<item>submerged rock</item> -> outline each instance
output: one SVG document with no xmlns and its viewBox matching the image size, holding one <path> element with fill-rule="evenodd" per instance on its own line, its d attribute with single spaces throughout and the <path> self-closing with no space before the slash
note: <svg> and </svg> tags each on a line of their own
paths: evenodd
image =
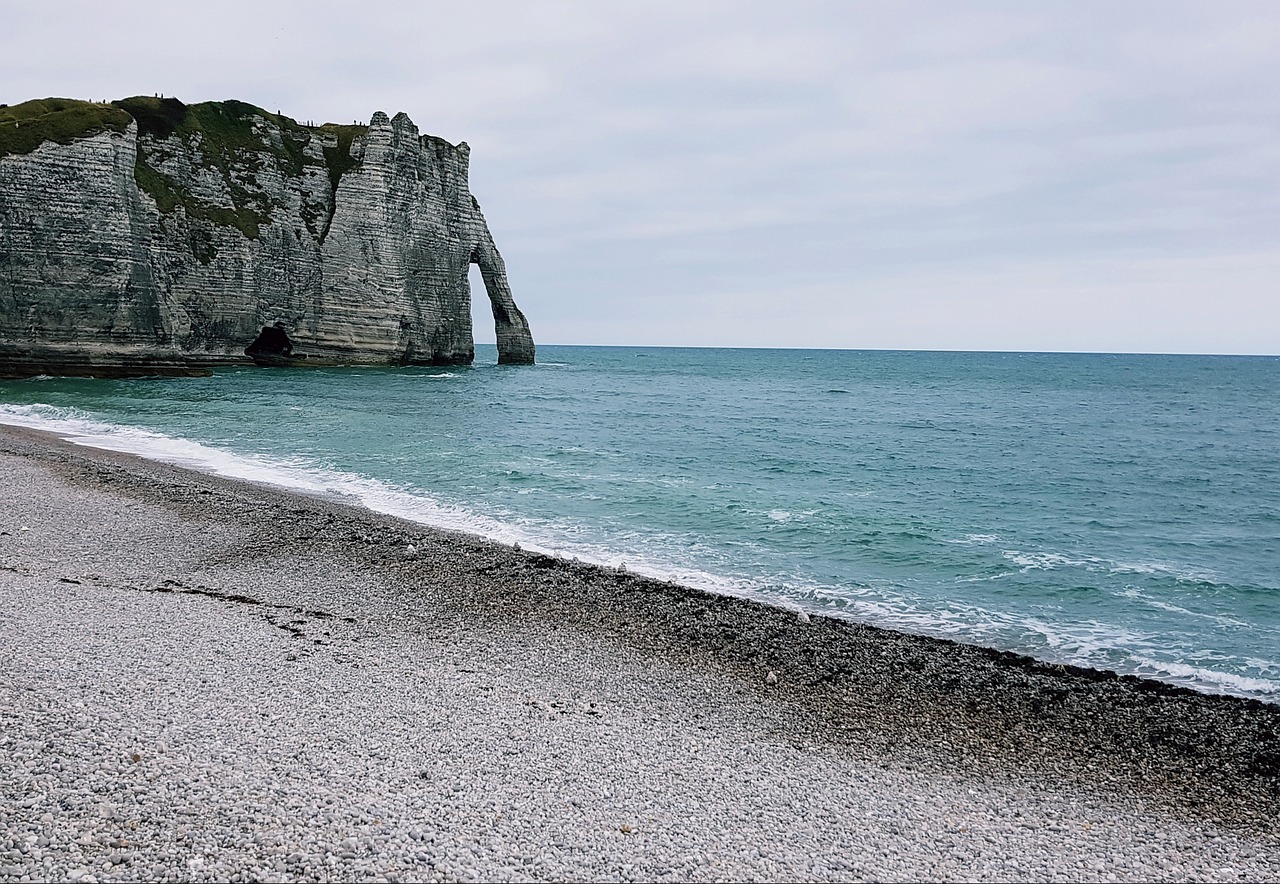
<svg viewBox="0 0 1280 884">
<path fill-rule="evenodd" d="M 115 375 L 200 372 L 216 365 L 307 358 L 307 364 L 467 364 L 474 359 L 468 267 L 478 264 L 491 303 L 501 363 L 533 363 L 536 352 L 527 322 L 513 300 L 503 261 L 468 185 L 469 147 L 420 134 L 407 115 L 376 113 L 368 125 L 306 125 L 235 100 L 187 106 L 174 99 L 135 98 L 105 105 L 50 98 L 0 110 L 0 376 L 51 374 Z"/>
</svg>

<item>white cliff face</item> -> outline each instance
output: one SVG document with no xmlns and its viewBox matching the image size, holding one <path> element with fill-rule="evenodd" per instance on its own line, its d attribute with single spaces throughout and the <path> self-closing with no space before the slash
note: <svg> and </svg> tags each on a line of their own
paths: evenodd
<svg viewBox="0 0 1280 884">
<path fill-rule="evenodd" d="M 27 156 L 0 158 L 0 361 L 18 355 L 48 370 L 66 350 L 85 353 L 87 359 L 117 359 L 128 363 L 175 359 L 179 340 L 185 332 L 183 312 L 165 292 L 154 286 L 149 269 L 150 231 L 134 179 L 136 124 L 124 134 L 104 132 L 68 145 L 45 143 Z"/>
<path fill-rule="evenodd" d="M 242 117 L 239 141 L 200 130 L 131 124 L 123 134 L 104 132 L 61 144 L 47 142 L 28 154 L 0 155 L 0 373 L 129 373 L 146 370 L 184 370 L 248 360 L 244 352 L 264 327 L 278 325 L 287 335 L 294 355 L 322 363 L 453 364 L 473 360 L 468 265 L 479 263 L 496 319 L 500 362 L 532 363 L 534 347 L 527 323 L 512 299 L 503 264 L 468 185 L 468 148 L 420 134 L 406 115 L 375 114 L 368 128 L 347 127 L 345 143 L 331 130 L 303 127 L 262 112 Z"/>
<path fill-rule="evenodd" d="M 533 362 L 533 348 L 525 319 L 513 302 L 502 265 L 484 219 L 468 188 L 469 148 L 419 134 L 416 125 L 403 113 L 389 120 L 384 113 L 376 113 L 360 146 L 361 158 L 359 168 L 341 178 L 336 194 L 334 215 L 321 249 L 324 272 L 322 310 L 306 318 L 307 337 L 338 352 L 368 349 L 389 350 L 408 362 L 470 362 L 473 352 L 468 272 L 471 262 L 480 265 L 495 314 L 499 335 L 508 335 L 517 345 L 500 347 L 501 361 Z"/>
</svg>

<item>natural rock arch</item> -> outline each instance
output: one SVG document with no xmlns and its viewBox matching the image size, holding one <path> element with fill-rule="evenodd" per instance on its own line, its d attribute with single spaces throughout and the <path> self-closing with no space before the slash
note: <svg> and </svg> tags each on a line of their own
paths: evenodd
<svg viewBox="0 0 1280 884">
<path fill-rule="evenodd" d="M 533 364 L 535 360 L 535 347 L 526 318 L 514 302 L 506 274 L 505 263 L 490 237 L 486 236 L 472 251 L 469 261 L 479 267 L 494 319 L 499 364 Z"/>
</svg>

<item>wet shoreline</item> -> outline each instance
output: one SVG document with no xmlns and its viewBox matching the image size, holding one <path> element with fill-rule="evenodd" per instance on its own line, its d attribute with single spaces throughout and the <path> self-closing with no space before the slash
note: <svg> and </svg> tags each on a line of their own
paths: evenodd
<svg viewBox="0 0 1280 884">
<path fill-rule="evenodd" d="M 490 698 L 495 687 L 466 687 L 470 675 L 507 660 L 504 681 L 531 697 L 545 678 L 583 685 L 636 667 L 650 676 L 615 675 L 619 700 L 605 686 L 580 703 L 529 698 L 487 714 L 564 716 L 606 727 L 614 703 L 671 723 L 699 759 L 698 741 L 735 731 L 736 741 L 816 757 L 850 771 L 896 771 L 913 782 L 954 781 L 999 794 L 1056 796 L 1121 809 L 1143 825 L 1168 825 L 1275 846 L 1280 806 L 1280 706 L 1105 672 L 1043 663 L 1024 656 L 794 611 L 499 545 L 476 537 L 441 531 L 345 505 L 62 442 L 45 433 L 0 427 L 0 466 L 26 470 L 29 492 L 10 491 L 0 576 L 48 594 L 99 592 L 93 598 L 155 599 L 157 603 L 215 606 L 219 617 L 253 618 L 279 634 L 284 650 L 261 665 L 268 681 L 274 666 L 314 665 L 313 678 L 322 686 L 337 655 L 357 656 L 364 647 L 404 641 L 426 643 L 414 654 L 441 653 L 473 698 Z M 168 521 L 190 534 L 187 541 L 113 544 L 110 525 L 75 524 L 78 494 L 112 509 L 126 534 L 135 510 L 146 511 L 160 538 Z M 34 522 L 43 513 L 49 524 L 67 523 L 67 536 L 40 548 L 35 537 L 8 524 L 15 516 Z M 641 759 L 652 750 L 643 724 L 629 738 Z M 927 866 L 879 866 L 881 874 L 923 873 Z M 471 643 L 487 649 L 470 663 L 462 658 Z M 1020 874 L 1049 875 L 1048 867 L 1023 866 Z M 1254 876 L 1279 873 L 1265 864 L 1252 867 Z M 1184 864 L 1168 875 L 1200 874 Z M 937 813 L 963 814 L 944 801 Z M 841 876 L 836 866 L 813 877 Z M 1048 823 L 1030 830 L 1050 838 Z M 683 695 L 695 682 L 703 693 Z"/>
</svg>

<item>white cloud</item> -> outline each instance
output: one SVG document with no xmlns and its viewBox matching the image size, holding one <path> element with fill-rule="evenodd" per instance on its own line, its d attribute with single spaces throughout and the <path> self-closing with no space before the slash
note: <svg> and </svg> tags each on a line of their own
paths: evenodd
<svg viewBox="0 0 1280 884">
<path fill-rule="evenodd" d="M 639 338 L 681 345 L 810 346 L 836 348 L 1027 350 L 1069 350 L 1111 352 L 1273 352 L 1280 324 L 1272 305 L 1275 275 L 1280 272 L 1280 251 L 1165 260 L 1110 258 L 1074 264 L 1047 261 L 995 267 L 883 267 L 877 275 L 836 282 L 798 282 L 761 288 L 756 280 L 689 298 L 687 292 L 628 304 L 626 331 Z M 567 327 L 576 333 L 588 331 L 601 341 L 624 343 L 606 315 L 569 316 Z M 674 337 L 644 313 L 654 302 L 681 319 Z"/>
<path fill-rule="evenodd" d="M 830 75 L 834 69 L 836 49 L 828 35 L 820 32 L 783 33 L 765 32 L 734 32 L 702 35 L 697 39 L 675 45 L 660 55 L 658 70 L 670 77 L 707 77 L 736 82 L 807 82 Z"/>
<path fill-rule="evenodd" d="M 561 342 L 1280 351 L 1280 270 L 1272 258 L 1280 223 L 1280 31 L 1280 6 L 1152 2 L 1046 5 L 926 2 L 889 4 L 732 2 L 552 3 L 231 2 L 211 11 L 136 0 L 112 4 L 54 1 L 7 7 L 0 35 L 0 102 L 57 94 L 93 98 L 162 91 L 191 101 L 237 97 L 308 120 L 367 119 L 374 110 L 407 111 L 423 131 L 472 143 L 472 184 L 507 259 L 517 296 L 541 339 Z"/>
<path fill-rule="evenodd" d="M 1090 70 L 1018 60 L 968 60 L 956 63 L 887 71 L 856 79 L 845 88 L 846 107 L 865 127 L 903 142 L 981 132 L 1020 130 L 1045 126 L 1058 127 L 1087 121 L 1095 113 L 1094 106 L 1106 86 L 1107 78 Z"/>
</svg>

